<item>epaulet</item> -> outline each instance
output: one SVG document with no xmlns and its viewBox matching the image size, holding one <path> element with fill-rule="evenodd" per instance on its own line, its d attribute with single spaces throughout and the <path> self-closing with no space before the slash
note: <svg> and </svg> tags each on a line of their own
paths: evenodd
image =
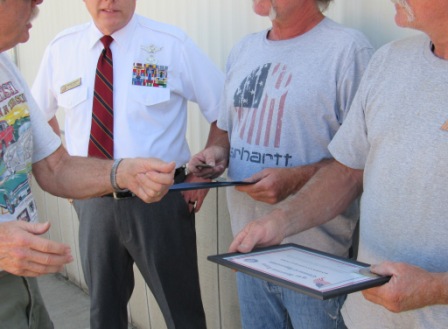
<svg viewBox="0 0 448 329">
<path fill-rule="evenodd" d="M 138 25 L 143 28 L 148 29 L 159 32 L 159 33 L 163 33 L 174 38 L 180 40 L 178 41 L 183 41 L 188 38 L 187 34 L 181 29 L 175 26 L 165 23 L 156 21 L 139 15 L 134 15 L 136 16 Z"/>
<path fill-rule="evenodd" d="M 91 23 L 92 22 L 88 22 L 83 24 L 74 26 L 66 29 L 58 33 L 52 41 L 51 43 L 54 43 L 68 36 L 70 36 L 74 34 L 76 34 L 85 30 L 88 29 Z"/>
</svg>

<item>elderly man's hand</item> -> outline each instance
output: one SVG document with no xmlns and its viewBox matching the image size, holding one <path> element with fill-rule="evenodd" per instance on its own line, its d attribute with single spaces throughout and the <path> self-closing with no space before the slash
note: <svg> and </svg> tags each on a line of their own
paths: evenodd
<svg viewBox="0 0 448 329">
<path fill-rule="evenodd" d="M 204 200 L 210 189 L 197 189 L 184 191 L 183 190 L 182 194 L 185 200 L 189 207 L 190 212 L 194 211 L 195 213 L 199 212 L 202 206 Z M 212 180 L 198 177 L 190 173 L 186 178 L 185 182 L 190 182 L 188 183 L 197 182 L 209 182 Z"/>
<path fill-rule="evenodd" d="M 124 159 L 117 168 L 117 184 L 122 188 L 127 188 L 135 194 L 142 200 L 147 203 L 160 201 L 169 190 L 170 186 L 174 183 L 175 162 L 168 163 L 155 158 L 144 159 L 140 158 L 134 159 Z"/>
<path fill-rule="evenodd" d="M 251 221 L 237 234 L 229 248 L 229 252 L 243 252 L 241 253 L 250 252 L 253 248 L 262 247 L 280 244 L 285 236 L 285 229 L 279 222 L 278 210 L 274 210 L 274 211 L 261 218 Z"/>
<path fill-rule="evenodd" d="M 291 195 L 299 191 L 320 168 L 333 162 L 333 160 L 325 159 L 320 162 L 308 165 L 288 168 L 267 168 L 246 179 L 246 181 L 255 182 L 255 184 L 238 186 L 236 188 L 238 191 L 246 193 L 252 198 L 257 201 L 264 202 L 270 204 L 275 204 L 282 201 Z"/>
<path fill-rule="evenodd" d="M 198 153 L 191 158 L 188 164 L 188 171 L 199 177 L 211 179 L 218 177 L 224 172 L 227 166 L 228 162 L 228 150 L 220 146 L 211 146 Z"/>
<path fill-rule="evenodd" d="M 252 198 L 257 201 L 273 204 L 277 203 L 283 200 L 296 190 L 295 185 L 295 178 L 290 168 L 267 168 L 255 174 L 245 181 L 255 182 L 255 184 L 239 186 L 235 187 L 238 191 L 246 193 Z"/>
<path fill-rule="evenodd" d="M 389 282 L 381 286 L 365 290 L 363 292 L 364 297 L 373 303 L 381 305 L 390 311 L 397 313 L 420 308 L 432 305 L 448 303 L 448 273 L 432 273 L 415 266 L 403 263 L 385 262 L 371 267 L 371 271 L 378 274 L 392 276 Z"/>
<path fill-rule="evenodd" d="M 73 259 L 69 245 L 62 244 L 37 236 L 46 233 L 50 227 L 50 223 L 31 223 L 20 221 L 12 221 L 0 224 L 0 268 L 15 275 L 35 277 L 44 274 L 53 273 L 61 271 L 64 265 L 72 261 Z"/>
</svg>

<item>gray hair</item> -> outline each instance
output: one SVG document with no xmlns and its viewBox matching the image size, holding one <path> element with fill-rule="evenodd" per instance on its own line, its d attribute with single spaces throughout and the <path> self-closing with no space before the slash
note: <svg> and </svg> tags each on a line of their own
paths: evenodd
<svg viewBox="0 0 448 329">
<path fill-rule="evenodd" d="M 330 4 L 333 0 L 316 0 L 322 12 L 323 12 L 328 8 Z"/>
</svg>

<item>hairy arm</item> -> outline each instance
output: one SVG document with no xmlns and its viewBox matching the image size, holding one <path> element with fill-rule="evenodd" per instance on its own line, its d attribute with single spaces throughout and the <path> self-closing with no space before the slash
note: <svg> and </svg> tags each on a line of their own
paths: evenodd
<svg viewBox="0 0 448 329">
<path fill-rule="evenodd" d="M 255 247 L 259 247 L 279 244 L 286 237 L 325 223 L 344 211 L 362 192 L 362 179 L 363 171 L 349 168 L 336 161 L 318 171 L 301 190 L 270 213 L 249 223 L 235 238 L 229 248 L 230 252 L 249 252 Z"/>
<path fill-rule="evenodd" d="M 70 156 L 62 145 L 53 154 L 42 160 L 33 164 L 33 173 L 41 188 L 54 195 L 62 197 L 80 199 L 103 195 L 113 192 L 110 180 L 110 172 L 113 164 L 113 160 L 102 160 L 93 158 Z M 149 202 L 159 201 L 167 192 L 173 181 L 175 162 L 167 163 L 157 159 L 124 159 L 120 164 L 117 171 L 117 182 L 120 187 L 129 189 L 144 201 Z"/>
</svg>

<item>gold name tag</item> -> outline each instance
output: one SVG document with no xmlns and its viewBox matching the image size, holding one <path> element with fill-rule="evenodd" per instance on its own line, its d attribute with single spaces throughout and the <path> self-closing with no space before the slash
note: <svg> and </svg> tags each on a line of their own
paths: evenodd
<svg viewBox="0 0 448 329">
<path fill-rule="evenodd" d="M 79 78 L 75 80 L 64 85 L 60 88 L 60 93 L 62 94 L 81 85 L 81 78 Z"/>
</svg>

